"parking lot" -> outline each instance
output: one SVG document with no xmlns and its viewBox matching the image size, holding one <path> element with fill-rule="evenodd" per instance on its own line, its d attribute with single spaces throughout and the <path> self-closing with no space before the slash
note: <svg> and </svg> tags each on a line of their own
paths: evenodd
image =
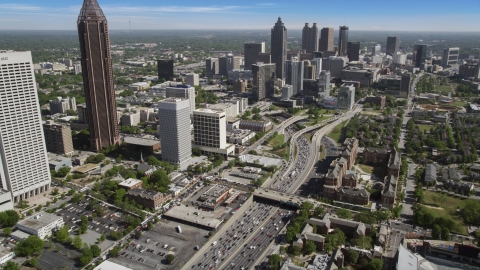
<svg viewBox="0 0 480 270">
<path fill-rule="evenodd" d="M 100 203 L 98 205 L 102 207 L 103 211 L 102 215 L 92 218 L 92 214 L 98 212 L 95 210 L 87 210 L 87 206 L 91 200 L 90 198 L 86 198 L 77 204 L 73 203 L 66 205 L 65 208 L 57 210 L 57 215 L 62 216 L 66 225 L 72 230 L 69 232 L 74 232 L 80 227 L 81 223 L 81 217 L 85 216 L 89 217 L 87 228 L 100 234 L 109 235 L 111 231 L 123 231 L 126 225 L 121 219 L 122 213 L 116 209 L 107 205 Z"/>
<path fill-rule="evenodd" d="M 151 231 L 144 231 L 140 239 L 133 240 L 126 249 L 122 250 L 117 258 L 113 258 L 112 261 L 133 269 L 178 269 L 193 256 L 196 251 L 196 246 L 202 247 L 208 240 L 208 231 L 171 221 L 160 220 Z M 174 255 L 176 259 L 173 264 L 169 265 L 165 259 L 168 254 Z M 182 233 L 178 233 L 177 226 L 181 226 Z"/>
<path fill-rule="evenodd" d="M 235 168 L 225 170 L 222 174 L 222 178 L 227 178 L 230 182 L 234 182 L 239 183 L 245 185 L 250 185 L 253 179 L 249 179 L 244 177 L 241 177 L 233 174 L 238 173 L 246 173 L 241 170 L 244 168 L 233 167 Z M 261 177 L 261 175 L 252 173 L 249 173 L 259 177 Z"/>
<path fill-rule="evenodd" d="M 47 244 L 44 249 L 41 256 L 37 260 L 39 269 L 78 269 L 82 267 L 75 259 L 81 255 L 79 251 L 70 246 L 57 243 L 51 243 L 55 246 L 50 248 Z"/>
</svg>

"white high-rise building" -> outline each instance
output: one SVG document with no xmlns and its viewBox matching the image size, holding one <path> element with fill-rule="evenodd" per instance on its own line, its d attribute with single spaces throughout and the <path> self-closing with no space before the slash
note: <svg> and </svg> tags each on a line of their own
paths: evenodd
<svg viewBox="0 0 480 270">
<path fill-rule="evenodd" d="M 0 51 L 0 175 L 2 187 L 10 191 L 15 202 L 19 201 L 49 190 L 51 181 L 39 103 L 38 98 L 31 54 L 30 52 L 22 52 Z"/>
<path fill-rule="evenodd" d="M 322 70 L 322 58 L 315 58 L 312 61 L 311 60 L 312 64 L 316 66 L 316 75 L 315 79 L 318 79 Z"/>
<path fill-rule="evenodd" d="M 174 87 L 168 87 L 166 88 L 165 93 L 166 98 L 179 98 L 188 99 L 190 103 L 189 110 L 190 108 L 190 114 L 192 114 L 195 109 L 195 89 L 193 86 L 183 85 L 178 85 Z"/>
<path fill-rule="evenodd" d="M 226 111 L 207 109 L 200 109 L 194 110 L 193 114 L 194 136 L 194 146 L 199 148 L 203 152 L 209 154 L 221 154 L 227 156 L 235 153 L 235 146 L 231 144 L 227 144 L 226 137 Z"/>
<path fill-rule="evenodd" d="M 190 126 L 190 103 L 188 99 L 174 98 L 168 98 L 158 103 L 159 123 L 159 132 L 162 148 L 162 160 L 175 164 L 181 165 L 182 164 L 190 159 L 192 154 Z"/>
<path fill-rule="evenodd" d="M 295 95 L 299 93 L 303 88 L 304 66 L 303 61 L 298 61 L 296 57 L 291 60 L 289 60 L 285 62 L 285 84 L 288 84 L 293 86 L 293 94 Z"/>
</svg>

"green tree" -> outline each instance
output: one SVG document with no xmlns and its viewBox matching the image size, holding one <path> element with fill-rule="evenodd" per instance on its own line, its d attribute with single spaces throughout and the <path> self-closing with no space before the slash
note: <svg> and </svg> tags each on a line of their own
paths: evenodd
<svg viewBox="0 0 480 270">
<path fill-rule="evenodd" d="M 376 258 L 374 258 L 368 263 L 367 268 L 369 270 L 382 270 L 383 266 L 383 260 Z"/>
<path fill-rule="evenodd" d="M 82 253 L 82 254 L 80 258 L 80 263 L 84 266 L 88 264 L 93 258 L 92 252 L 89 246 L 87 245 L 83 248 Z"/>
<path fill-rule="evenodd" d="M 269 256 L 268 260 L 270 268 L 270 269 L 274 270 L 278 270 L 280 268 L 281 258 L 278 254 L 274 254 Z"/>
<path fill-rule="evenodd" d="M 312 253 L 316 250 L 316 247 L 313 241 L 309 240 L 308 239 L 304 247 L 304 252 L 306 255 L 310 255 Z"/>
<path fill-rule="evenodd" d="M 19 266 L 18 263 L 16 263 L 12 261 L 7 261 L 6 265 L 3 268 L 3 270 L 19 270 Z"/>
<path fill-rule="evenodd" d="M 446 241 L 450 241 L 450 232 L 448 228 L 443 227 L 441 231 L 441 236 L 442 240 Z"/>
<path fill-rule="evenodd" d="M 148 230 L 152 230 L 153 228 L 153 223 L 149 221 L 148 223 L 147 221 L 147 228 Z"/>
<path fill-rule="evenodd" d="M 318 207 L 315 207 L 314 212 L 314 216 L 317 217 L 318 217 L 324 214 L 324 208 L 320 206 L 316 206 Z"/>
<path fill-rule="evenodd" d="M 306 201 L 304 202 L 300 205 L 300 207 L 302 210 L 306 210 L 308 212 L 314 208 L 314 204 L 310 202 Z"/>
<path fill-rule="evenodd" d="M 339 218 L 346 219 L 350 219 L 351 217 L 351 213 L 350 211 L 346 209 L 341 208 L 336 210 L 337 214 L 337 215 Z"/>
<path fill-rule="evenodd" d="M 90 248 L 91 252 L 93 256 L 94 257 L 98 257 L 101 253 L 101 249 L 97 246 L 99 245 L 91 245 Z"/>
<path fill-rule="evenodd" d="M 32 258 L 32 259 L 25 261 L 24 265 L 30 267 L 36 267 L 38 262 L 37 263 L 37 259 L 36 258 Z"/>
<path fill-rule="evenodd" d="M 280 246 L 279 251 L 280 254 L 285 254 L 286 252 L 286 248 L 284 246 Z"/>
<path fill-rule="evenodd" d="M 119 246 L 117 246 L 115 247 L 109 251 L 109 255 L 113 257 L 114 257 L 118 256 L 119 252 L 122 248 Z"/>
<path fill-rule="evenodd" d="M 300 247 L 297 246 L 293 246 L 292 249 L 292 254 L 293 256 L 297 256 L 301 255 L 301 251 Z"/>
<path fill-rule="evenodd" d="M 171 254 L 168 254 L 166 258 L 168 264 L 173 264 L 171 263 L 175 260 L 175 256 Z"/>
<path fill-rule="evenodd" d="M 15 253 L 20 256 L 31 256 L 32 254 L 40 252 L 43 248 L 45 244 L 43 240 L 41 240 L 38 236 L 32 235 L 23 241 L 21 241 L 16 245 L 15 249 Z"/>
<path fill-rule="evenodd" d="M 345 262 L 348 264 L 355 264 L 357 261 L 359 257 L 359 255 L 357 251 L 352 249 L 348 249 L 344 254 L 345 258 Z"/>
<path fill-rule="evenodd" d="M 117 200 L 122 201 L 124 196 L 125 196 L 126 192 L 123 188 L 121 188 L 115 191 L 115 195 L 114 200 Z"/>
<path fill-rule="evenodd" d="M 78 249 L 82 248 L 83 244 L 83 243 L 80 237 L 79 236 L 75 236 L 73 239 L 73 246 L 77 249 Z"/>
<path fill-rule="evenodd" d="M 21 218 L 15 210 L 5 210 L 7 211 L 0 212 L 0 225 L 3 227 L 11 227 L 15 225 L 18 221 Z M 27 202 L 25 201 L 20 201 L 23 202 Z"/>
<path fill-rule="evenodd" d="M 433 228 L 432 229 L 432 233 L 431 231 L 432 238 L 437 240 L 440 239 L 442 230 L 440 226 L 438 224 L 434 224 Z"/>
<path fill-rule="evenodd" d="M 358 238 L 352 239 L 350 240 L 350 244 L 354 246 L 359 247 L 363 249 L 371 249 L 372 247 L 372 238 L 368 236 L 359 236 Z"/>
<path fill-rule="evenodd" d="M 4 228 L 3 231 L 4 236 L 8 237 L 12 233 L 12 229 L 10 228 Z"/>
<path fill-rule="evenodd" d="M 65 226 L 62 227 L 62 228 L 58 230 L 55 234 L 57 241 L 61 242 L 65 242 L 69 236 L 68 228 Z"/>
<path fill-rule="evenodd" d="M 106 240 L 106 235 L 104 234 L 102 234 L 99 239 L 98 242 L 99 240 L 99 244 L 100 243 Z"/>
</svg>

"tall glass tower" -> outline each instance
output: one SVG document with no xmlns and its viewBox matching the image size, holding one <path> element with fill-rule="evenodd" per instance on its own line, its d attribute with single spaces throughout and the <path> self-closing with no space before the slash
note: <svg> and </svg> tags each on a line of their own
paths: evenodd
<svg viewBox="0 0 480 270">
<path fill-rule="evenodd" d="M 287 52 L 287 30 L 283 23 L 280 16 L 271 31 L 271 61 L 276 64 L 276 77 L 282 79 L 285 77 L 285 64 Z"/>
</svg>

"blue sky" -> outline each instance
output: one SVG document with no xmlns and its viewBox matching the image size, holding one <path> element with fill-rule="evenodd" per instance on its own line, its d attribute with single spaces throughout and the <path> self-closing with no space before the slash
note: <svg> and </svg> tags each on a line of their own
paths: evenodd
<svg viewBox="0 0 480 270">
<path fill-rule="evenodd" d="M 346 24 L 352 30 L 436 31 L 480 31 L 480 0 L 459 0 L 455 1 L 439 0 L 404 0 L 400 1 L 364 0 L 341 0 L 337 1 L 325 0 L 291 0 L 261 1 L 245 0 L 241 1 L 191 0 L 164 1 L 160 0 L 98 0 L 109 22 L 110 30 L 128 30 L 130 20 L 132 30 L 205 29 L 270 29 L 280 15 L 288 29 L 301 29 L 305 22 L 316 22 L 319 27 L 336 27 Z M 19 0 L 0 0 L 0 30 L 76 30 L 76 20 L 83 0 Z"/>
</svg>

